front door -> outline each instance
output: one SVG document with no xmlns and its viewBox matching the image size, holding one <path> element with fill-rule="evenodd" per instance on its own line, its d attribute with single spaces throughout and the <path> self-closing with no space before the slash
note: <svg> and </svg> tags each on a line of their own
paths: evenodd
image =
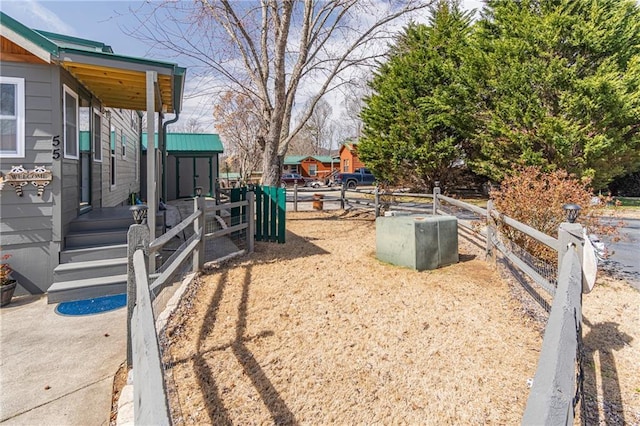
<svg viewBox="0 0 640 426">
<path fill-rule="evenodd" d="M 84 99 L 80 99 L 79 118 L 80 116 L 80 130 L 79 134 L 80 140 L 79 146 L 80 150 L 79 155 L 79 190 L 78 194 L 79 198 L 79 210 L 81 214 L 91 209 L 91 181 L 92 159 L 92 136 L 94 123 L 89 102 Z"/>
<path fill-rule="evenodd" d="M 211 157 L 176 157 L 177 198 L 195 196 L 194 188 L 197 186 L 202 186 L 204 195 L 213 195 L 212 182 L 213 182 L 212 171 L 212 161 Z"/>
</svg>

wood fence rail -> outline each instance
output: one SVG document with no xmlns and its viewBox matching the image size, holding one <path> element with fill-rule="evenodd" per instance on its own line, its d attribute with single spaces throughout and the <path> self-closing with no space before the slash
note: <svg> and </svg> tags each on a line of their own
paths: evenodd
<svg viewBox="0 0 640 426">
<path fill-rule="evenodd" d="M 246 229 L 247 251 L 253 251 L 254 228 L 254 192 L 249 192 L 244 200 L 217 206 L 213 211 L 241 209 L 246 216 L 238 218 L 238 224 L 213 232 L 205 233 L 205 220 L 208 216 L 205 199 L 201 197 L 194 198 L 194 212 L 179 224 L 169 230 L 155 240 L 150 241 L 150 232 L 147 224 L 136 224 L 131 226 L 128 232 L 127 335 L 127 366 L 133 368 L 134 408 L 135 424 L 172 425 L 165 383 L 164 373 L 158 336 L 161 330 L 157 329 L 156 320 L 154 316 L 154 301 L 173 276 L 186 265 L 188 260 L 192 258 L 190 270 L 194 272 L 202 271 L 204 265 L 205 240 L 215 239 L 228 234 Z M 172 257 L 163 265 L 160 273 L 155 273 L 155 255 L 169 242 L 192 225 L 194 233 Z"/>
</svg>

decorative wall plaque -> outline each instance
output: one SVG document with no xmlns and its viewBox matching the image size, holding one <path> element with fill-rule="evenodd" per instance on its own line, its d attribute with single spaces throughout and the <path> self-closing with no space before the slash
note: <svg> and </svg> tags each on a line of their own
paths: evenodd
<svg viewBox="0 0 640 426">
<path fill-rule="evenodd" d="M 48 185 L 52 180 L 52 173 L 50 170 L 46 170 L 45 166 L 37 166 L 32 170 L 25 170 L 22 165 L 17 166 L 12 166 L 11 171 L 7 173 L 0 178 L 0 190 L 3 186 L 5 182 L 10 185 L 15 189 L 17 196 L 23 196 L 23 187 L 29 183 L 33 184 L 37 189 L 37 195 L 42 196 L 44 191 L 44 187 Z"/>
</svg>

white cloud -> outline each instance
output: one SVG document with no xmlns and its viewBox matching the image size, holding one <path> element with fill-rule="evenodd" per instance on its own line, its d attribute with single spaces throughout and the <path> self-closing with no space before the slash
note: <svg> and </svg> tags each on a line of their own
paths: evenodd
<svg viewBox="0 0 640 426">
<path fill-rule="evenodd" d="M 61 18 L 39 1 L 35 0 L 28 0 L 12 1 L 2 0 L 2 6 L 3 12 L 22 23 L 28 27 L 73 36 L 78 35 L 73 27 L 65 23 Z"/>
</svg>

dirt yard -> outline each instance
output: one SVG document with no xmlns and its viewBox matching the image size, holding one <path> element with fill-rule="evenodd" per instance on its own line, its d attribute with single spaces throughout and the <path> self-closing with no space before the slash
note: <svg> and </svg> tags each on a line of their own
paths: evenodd
<svg viewBox="0 0 640 426">
<path fill-rule="evenodd" d="M 534 376 L 542 338 L 540 324 L 529 316 L 510 288 L 476 246 L 460 238 L 460 263 L 432 271 L 420 272 L 379 262 L 375 256 L 375 226 L 371 216 L 336 211 L 287 213 L 287 244 L 257 243 L 255 254 L 232 260 L 203 276 L 187 293 L 166 330 L 171 343 L 172 375 L 177 388 L 172 394 L 172 405 L 181 412 L 180 424 L 520 424 L 529 391 L 527 380 Z M 610 280 L 585 297 L 585 344 L 589 350 L 587 374 L 595 379 L 584 387 L 601 401 L 592 400 L 594 424 L 617 418 L 632 424 L 640 423 L 639 320 L 640 293 L 619 282 Z"/>
</svg>

